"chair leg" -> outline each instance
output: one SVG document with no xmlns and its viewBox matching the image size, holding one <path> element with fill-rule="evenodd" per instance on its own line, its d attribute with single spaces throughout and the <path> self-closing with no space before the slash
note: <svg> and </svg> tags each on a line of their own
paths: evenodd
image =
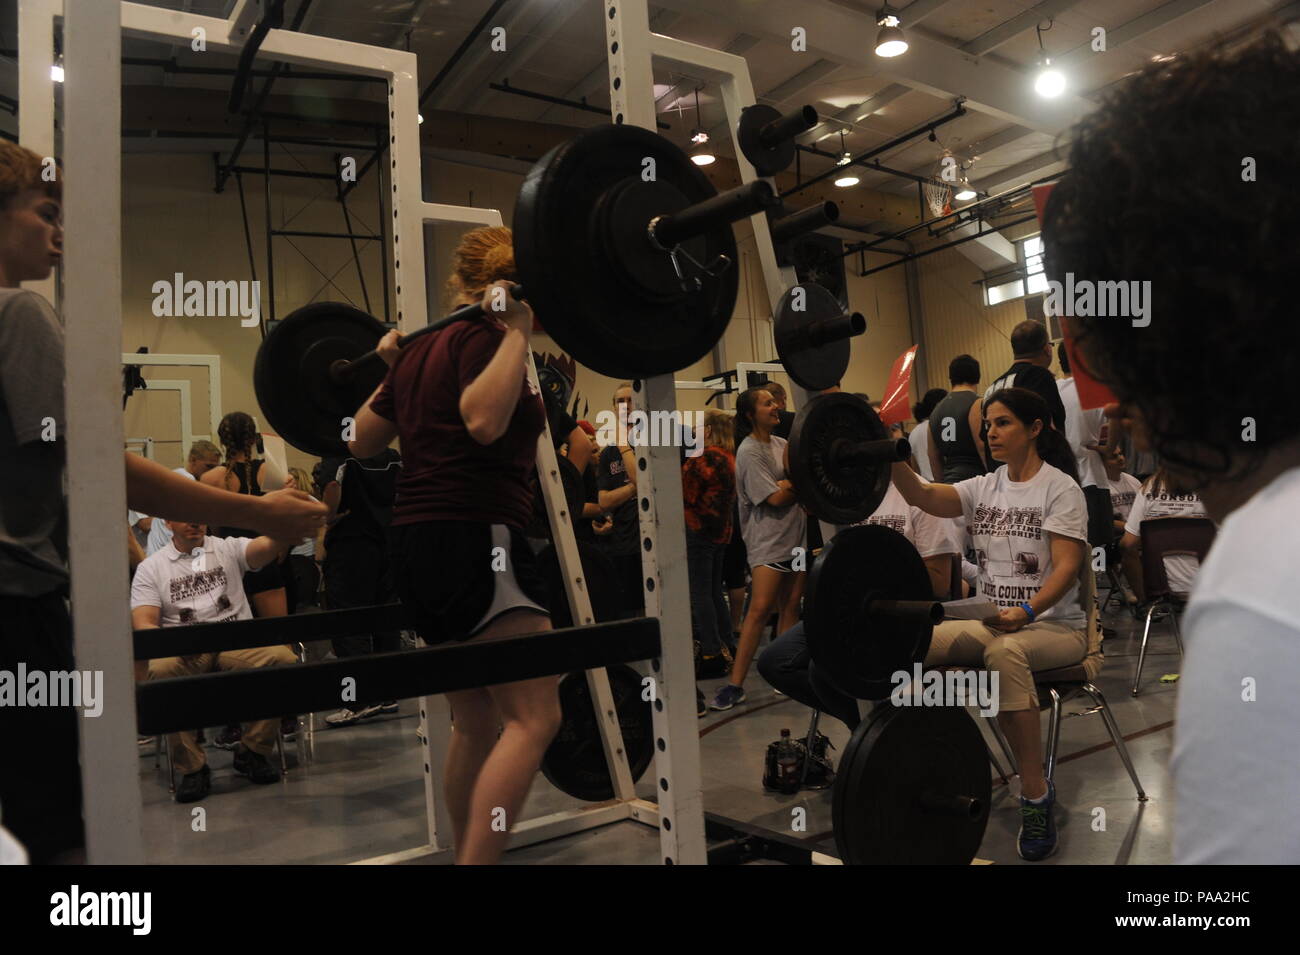
<svg viewBox="0 0 1300 955">
<path fill-rule="evenodd" d="M 167 747 L 167 760 L 169 784 L 168 789 L 169 794 L 174 794 L 176 790 L 174 768 L 173 755 L 169 745 Z M 165 745 L 166 743 L 166 736 L 160 738 Z"/>
<path fill-rule="evenodd" d="M 805 740 L 805 753 L 803 763 L 803 770 L 801 775 L 800 788 L 805 784 L 808 771 L 812 758 L 814 740 L 816 735 L 820 714 L 820 710 L 813 710 Z"/>
<path fill-rule="evenodd" d="M 276 746 L 279 756 L 282 780 L 288 773 L 288 769 L 283 738 L 282 727 L 282 723 L 277 727 L 276 740 Z"/>
<path fill-rule="evenodd" d="M 161 765 L 162 746 L 164 737 L 160 735 L 154 737 L 155 755 L 155 770 L 159 769 Z"/>
<path fill-rule="evenodd" d="M 987 724 L 1001 749 L 1013 774 L 1019 774 L 1018 762 L 995 716 L 987 718 Z"/>
<path fill-rule="evenodd" d="M 1060 732 L 1061 712 L 1061 700 L 1059 694 L 1055 688 L 1048 688 L 1052 702 L 1047 745 L 1046 772 L 1046 778 L 1049 782 L 1053 779 L 1057 756 L 1057 752 Z"/>
<path fill-rule="evenodd" d="M 1171 606 L 1170 611 L 1170 619 L 1173 632 L 1180 656 L 1184 654 L 1177 609 Z"/>
<path fill-rule="evenodd" d="M 1137 667 L 1131 692 L 1132 696 L 1137 697 L 1139 690 L 1139 685 L 1147 649 L 1153 615 L 1158 602 L 1153 601 L 1147 612 Z"/>
<path fill-rule="evenodd" d="M 1094 704 L 1098 706 L 1108 731 L 1120 757 L 1135 787 L 1138 800 L 1144 802 L 1148 799 L 1142 787 L 1132 762 L 1125 742 L 1113 714 L 1100 690 L 1094 685 L 1090 683 L 1083 683 L 1082 688 L 1092 699 Z"/>
</svg>

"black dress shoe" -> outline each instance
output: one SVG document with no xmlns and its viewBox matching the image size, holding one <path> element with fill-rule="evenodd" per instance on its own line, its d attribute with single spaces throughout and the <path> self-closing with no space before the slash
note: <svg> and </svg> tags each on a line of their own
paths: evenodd
<svg viewBox="0 0 1300 955">
<path fill-rule="evenodd" d="M 236 773 L 247 777 L 252 782 L 258 784 L 268 784 L 277 782 L 280 778 L 279 772 L 273 767 L 265 757 L 241 745 L 234 755 L 233 766 Z"/>
</svg>

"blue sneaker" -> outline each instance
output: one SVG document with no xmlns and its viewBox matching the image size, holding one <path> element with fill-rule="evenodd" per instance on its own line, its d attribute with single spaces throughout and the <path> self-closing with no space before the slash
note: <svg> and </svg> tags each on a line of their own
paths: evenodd
<svg viewBox="0 0 1300 955">
<path fill-rule="evenodd" d="M 1022 796 L 1020 800 L 1021 826 L 1018 836 L 1018 853 L 1025 861 L 1041 861 L 1054 853 L 1057 847 L 1057 832 L 1052 811 L 1054 807 L 1055 795 L 1053 783 L 1049 780 L 1046 798 L 1040 803 L 1032 803 Z"/>
<path fill-rule="evenodd" d="M 744 687 L 726 684 L 718 689 L 714 699 L 709 705 L 710 709 L 721 711 L 729 710 L 737 704 L 745 702 L 746 698 Z"/>
</svg>

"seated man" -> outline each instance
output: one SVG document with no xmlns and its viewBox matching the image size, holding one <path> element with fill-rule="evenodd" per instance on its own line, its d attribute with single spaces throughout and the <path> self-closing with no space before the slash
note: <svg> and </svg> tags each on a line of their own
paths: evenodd
<svg viewBox="0 0 1300 955">
<path fill-rule="evenodd" d="M 1131 605 L 1137 603 L 1136 591 L 1141 587 L 1141 566 L 1136 547 L 1125 549 L 1120 546 L 1125 531 L 1125 527 L 1136 497 L 1141 488 L 1141 482 L 1133 475 L 1125 471 L 1126 458 L 1122 449 L 1117 447 L 1109 454 L 1103 452 L 1102 457 L 1111 496 L 1114 538 L 1113 544 L 1107 548 L 1107 561 L 1121 561 L 1122 572 L 1121 585 L 1127 588 L 1124 595 L 1126 602 Z"/>
<path fill-rule="evenodd" d="M 804 624 L 801 620 L 772 642 L 759 657 L 757 664 L 760 673 L 770 685 L 799 702 L 837 717 L 853 730 L 860 720 L 857 701 L 838 690 L 817 672 L 809 653 Z M 916 548 L 928 569 L 936 601 L 951 598 L 953 561 L 959 558 L 958 530 L 954 521 L 939 518 L 907 503 L 891 481 L 881 505 L 861 524 L 879 524 L 900 531 Z"/>
<path fill-rule="evenodd" d="M 284 544 L 265 536 L 220 538 L 208 536 L 204 524 L 168 521 L 173 537 L 167 546 L 146 559 L 137 568 L 131 590 L 133 628 L 140 629 L 252 619 L 242 583 L 244 574 L 274 562 Z M 287 646 L 270 646 L 149 660 L 148 678 L 152 680 L 226 670 L 261 667 L 295 662 L 296 658 Z M 266 758 L 272 751 L 280 720 L 275 717 L 250 723 L 234 756 L 234 770 L 259 785 L 277 782 L 279 774 Z M 203 749 L 197 743 L 193 732 L 170 733 L 168 742 L 176 766 L 184 776 L 176 792 L 176 802 L 187 803 L 203 799 L 210 791 L 210 774 Z"/>
</svg>

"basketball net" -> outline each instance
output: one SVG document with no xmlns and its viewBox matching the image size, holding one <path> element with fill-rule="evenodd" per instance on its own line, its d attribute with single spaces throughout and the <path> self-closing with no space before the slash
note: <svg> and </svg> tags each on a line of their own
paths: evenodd
<svg viewBox="0 0 1300 955">
<path fill-rule="evenodd" d="M 922 191 L 931 219 L 952 213 L 952 204 L 953 186 L 946 183 L 944 175 L 946 170 L 951 177 L 953 165 L 945 166 L 944 159 L 951 159 L 951 153 L 946 149 L 931 172 L 931 181 L 922 183 Z"/>
</svg>

